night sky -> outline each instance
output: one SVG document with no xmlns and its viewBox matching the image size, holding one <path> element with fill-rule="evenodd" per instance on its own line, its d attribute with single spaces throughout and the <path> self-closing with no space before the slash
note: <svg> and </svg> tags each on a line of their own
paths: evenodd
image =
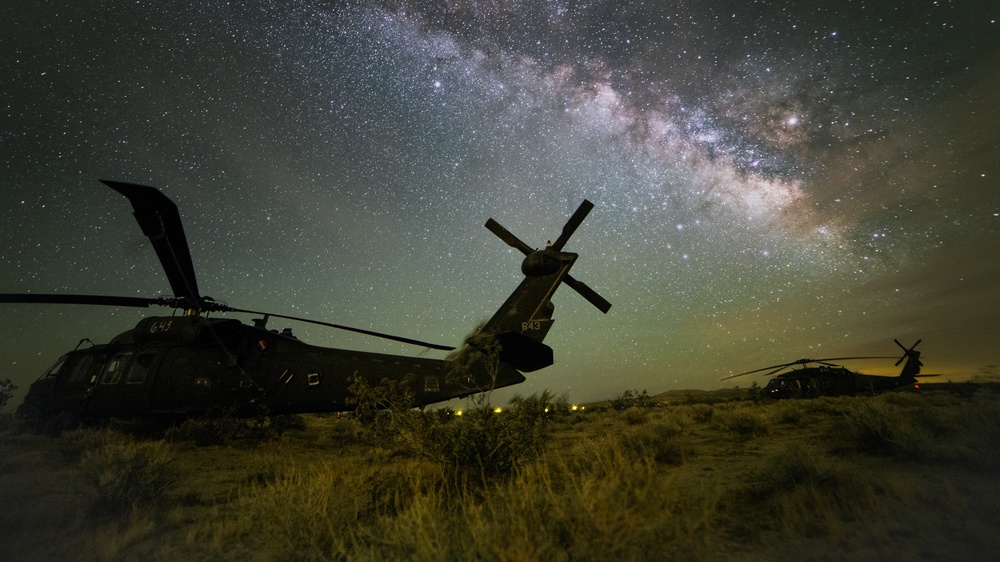
<svg viewBox="0 0 1000 562">
<path fill-rule="evenodd" d="M 550 390 L 577 402 L 608 398 L 628 389 L 721 388 L 752 380 L 719 381 L 730 374 L 803 357 L 898 354 L 893 337 L 908 345 L 921 338 L 925 371 L 957 380 L 1000 374 L 1000 5 L 993 1 L 753 1 L 220 2 L 65 2 L 13 0 L 0 11 L 0 291 L 154 297 L 170 294 L 166 279 L 126 200 L 97 181 L 109 179 L 157 186 L 179 204 L 202 292 L 232 306 L 292 314 L 455 346 L 493 312 L 519 282 L 521 256 L 482 227 L 491 216 L 531 246 L 544 246 L 585 197 L 597 205 L 565 248 L 581 255 L 572 273 L 615 305 L 605 316 L 565 286 L 554 296 L 556 322 L 548 338 L 557 362 L 499 397 Z M 17 403 L 33 380 L 83 337 L 102 343 L 158 310 L 0 304 L 0 376 L 19 384 Z M 271 321 L 318 345 L 443 357 L 442 353 L 300 324 Z M 895 373 L 891 360 L 851 363 L 864 372 Z"/>
</svg>

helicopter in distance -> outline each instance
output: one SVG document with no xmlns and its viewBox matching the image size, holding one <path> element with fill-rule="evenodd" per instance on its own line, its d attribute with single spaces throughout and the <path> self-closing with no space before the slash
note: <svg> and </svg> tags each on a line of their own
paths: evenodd
<svg viewBox="0 0 1000 562">
<path fill-rule="evenodd" d="M 919 339 L 908 349 L 896 339 L 892 340 L 903 350 L 903 356 L 896 361 L 895 366 L 904 363 L 899 376 L 888 376 L 868 375 L 854 372 L 842 366 L 829 362 L 864 359 L 891 359 L 895 356 L 844 357 L 817 359 L 801 359 L 787 363 L 762 368 L 725 377 L 721 381 L 766 371 L 765 376 L 775 375 L 764 388 L 764 395 L 774 399 L 865 394 L 870 394 L 906 388 L 919 388 L 917 377 L 932 377 L 938 375 L 921 375 L 920 352 L 914 349 L 923 340 Z M 785 372 L 781 371 L 796 366 L 803 367 Z"/>
<path fill-rule="evenodd" d="M 612 305 L 589 287 L 568 274 L 579 255 L 562 249 L 595 205 L 585 199 L 564 225 L 558 240 L 539 250 L 527 245 L 491 218 L 484 226 L 508 245 L 524 253 L 523 279 L 497 311 L 461 349 L 444 360 L 313 346 L 298 340 L 288 328 L 280 333 L 265 326 L 271 317 L 322 325 L 432 349 L 453 350 L 456 348 L 316 320 L 236 308 L 200 294 L 190 253 L 176 204 L 156 188 L 136 184 L 102 180 L 104 184 L 129 199 L 142 232 L 149 239 L 166 274 L 173 296 L 156 298 L 57 294 L 0 294 L 0 303 L 35 303 L 132 307 L 167 306 L 184 312 L 171 316 L 149 316 L 102 345 L 83 340 L 32 384 L 17 414 L 28 417 L 47 417 L 61 414 L 84 418 L 148 416 L 193 416 L 219 410 L 239 415 L 334 412 L 353 410 L 351 384 L 361 382 L 374 386 L 390 381 L 409 391 L 416 407 L 525 382 L 524 372 L 533 372 L 554 363 L 552 348 L 542 342 L 554 323 L 551 297 L 562 283 L 570 286 L 605 314 Z M 209 317 L 214 312 L 257 314 L 250 325 L 233 318 Z"/>
</svg>

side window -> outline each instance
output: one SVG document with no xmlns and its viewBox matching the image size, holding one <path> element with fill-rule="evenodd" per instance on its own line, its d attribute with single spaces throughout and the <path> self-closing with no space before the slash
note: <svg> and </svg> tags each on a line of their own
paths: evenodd
<svg viewBox="0 0 1000 562">
<path fill-rule="evenodd" d="M 130 366 L 126 378 L 126 384 L 140 384 L 145 382 L 149 370 L 156 353 L 144 353 L 137 356 Z"/>
<path fill-rule="evenodd" d="M 440 392 L 440 385 L 438 377 L 434 376 L 427 376 L 424 380 L 424 392 Z"/>
<path fill-rule="evenodd" d="M 119 382 L 127 364 L 134 352 L 129 351 L 116 354 L 105 366 L 102 372 L 100 379 L 100 384 L 115 384 Z"/>
</svg>

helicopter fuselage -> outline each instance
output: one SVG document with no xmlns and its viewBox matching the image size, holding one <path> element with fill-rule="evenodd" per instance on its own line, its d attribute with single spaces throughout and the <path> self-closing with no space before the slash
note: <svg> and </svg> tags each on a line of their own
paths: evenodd
<svg viewBox="0 0 1000 562">
<path fill-rule="evenodd" d="M 190 415 L 214 410 L 244 413 L 258 409 L 274 414 L 347 411 L 355 407 L 349 387 L 358 380 L 373 387 L 387 379 L 404 383 L 415 407 L 464 396 L 481 390 L 517 384 L 526 380 L 516 369 L 497 361 L 493 370 L 482 368 L 465 369 L 459 374 L 453 361 L 320 347 L 301 342 L 288 331 L 281 333 L 249 325 L 234 319 L 217 319 L 198 316 L 174 316 L 144 318 L 136 327 L 115 337 L 110 343 L 72 351 L 62 357 L 45 375 L 32 385 L 20 412 L 27 415 L 67 412 L 85 417 L 101 417 L 155 414 Z"/>
<path fill-rule="evenodd" d="M 807 397 L 869 394 L 913 386 L 917 382 L 913 377 L 893 376 L 882 376 L 859 374 L 842 367 L 817 366 L 798 369 L 774 376 L 764 388 L 766 395 L 775 399 L 786 398 L 803 398 Z"/>
</svg>

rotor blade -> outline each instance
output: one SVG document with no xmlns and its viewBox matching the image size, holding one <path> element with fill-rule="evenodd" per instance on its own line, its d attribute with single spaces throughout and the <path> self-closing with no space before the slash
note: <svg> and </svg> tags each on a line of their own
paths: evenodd
<svg viewBox="0 0 1000 562">
<path fill-rule="evenodd" d="M 523 242 L 492 218 L 490 218 L 484 226 L 511 247 L 516 249 L 527 255 L 535 250 Z"/>
<path fill-rule="evenodd" d="M 751 371 L 741 373 L 727 376 L 720 379 L 721 380 L 727 380 L 747 375 L 759 372 L 768 369 L 767 368 Z M 782 366 L 779 368 L 783 368 L 786 366 Z"/>
<path fill-rule="evenodd" d="M 9 303 L 61 304 L 77 304 L 134 307 L 144 308 L 154 305 L 165 304 L 158 299 L 134 297 L 91 295 L 45 294 L 0 294 L 0 302 Z"/>
<path fill-rule="evenodd" d="M 562 281 L 575 290 L 584 298 L 604 313 L 606 314 L 612 306 L 610 302 L 605 299 L 595 291 L 585 284 L 566 274 Z"/>
<path fill-rule="evenodd" d="M 594 206 L 593 203 L 585 199 L 570 218 L 564 226 L 562 232 L 557 240 L 551 247 L 557 251 L 561 251 L 565 244 L 589 213 Z"/>
<path fill-rule="evenodd" d="M 852 357 L 841 357 L 827 358 L 807 360 L 799 360 L 806 362 L 813 362 L 836 361 L 850 360 L 871 359 L 891 359 L 895 356 L 854 356 Z"/>
<path fill-rule="evenodd" d="M 891 359 L 895 357 L 891 356 L 858 356 L 856 357 L 842 357 L 815 359 L 801 359 L 783 364 L 770 366 L 725 377 L 719 380 L 725 380 L 750 374 L 775 369 L 764 376 L 768 376 L 787 367 L 797 365 L 804 365 L 810 363 L 816 363 L 827 364 L 826 361 L 835 361 L 865 359 Z"/>
<path fill-rule="evenodd" d="M 362 329 L 299 317 L 242 309 L 225 306 L 226 307 L 219 307 L 219 310 L 233 312 L 245 313 L 263 315 L 314 324 L 377 337 L 403 343 L 447 351 L 455 350 L 455 347 L 436 344 L 421 341 Z"/>
<path fill-rule="evenodd" d="M 148 237 L 166 274 L 168 281 L 175 296 L 195 303 L 195 307 L 199 307 L 201 302 L 190 252 L 176 204 L 156 188 L 136 184 L 105 180 L 99 180 L 103 183 L 128 198 L 133 208 L 135 217 L 144 235 Z"/>
<path fill-rule="evenodd" d="M 810 362 L 811 360 L 800 359 L 800 360 L 784 364 L 774 365 L 729 376 L 720 380 L 725 380 L 742 376 L 756 373 L 773 369 L 776 371 L 795 364 L 802 364 L 806 362 Z"/>
</svg>

